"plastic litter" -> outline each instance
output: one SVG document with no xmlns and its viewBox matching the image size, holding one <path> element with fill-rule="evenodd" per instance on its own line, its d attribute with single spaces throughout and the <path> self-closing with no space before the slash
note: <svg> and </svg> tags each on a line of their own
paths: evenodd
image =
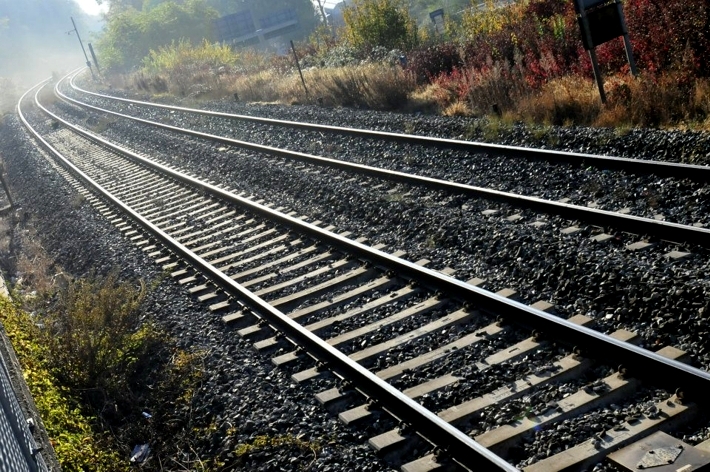
<svg viewBox="0 0 710 472">
<path fill-rule="evenodd" d="M 148 444 L 141 445 L 136 445 L 133 450 L 131 454 L 130 461 L 132 463 L 141 463 L 146 460 L 151 450 Z"/>
</svg>

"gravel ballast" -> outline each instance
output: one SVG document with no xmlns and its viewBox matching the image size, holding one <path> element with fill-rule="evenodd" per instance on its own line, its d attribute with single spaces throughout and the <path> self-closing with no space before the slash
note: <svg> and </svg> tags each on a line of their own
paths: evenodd
<svg viewBox="0 0 710 472">
<path fill-rule="evenodd" d="M 405 250 L 409 260 L 429 259 L 433 268 L 453 267 L 462 281 L 475 277 L 486 279 L 492 291 L 513 287 L 525 302 L 550 301 L 562 317 L 584 314 L 593 318 L 605 333 L 621 328 L 639 332 L 649 350 L 669 344 L 690 352 L 700 367 L 710 369 L 710 355 L 705 342 L 710 326 L 710 291 L 708 250 L 651 239 L 652 247 L 635 253 L 625 247 L 645 237 L 630 235 L 606 229 L 616 237 L 604 244 L 588 238 L 601 230 L 576 222 L 582 231 L 564 236 L 559 231 L 576 223 L 492 202 L 393 184 L 328 169 L 297 164 L 151 128 L 138 128 L 119 118 L 104 130 L 104 135 L 142 152 L 243 193 L 277 203 L 312 219 L 335 224 L 338 231 L 351 230 L 354 236 L 368 236 L 371 244 L 384 243 L 390 251 Z M 706 222 L 710 207 L 708 185 L 647 176 L 627 176 L 622 173 L 540 163 L 518 169 L 488 156 L 474 156 L 480 166 L 491 164 L 487 174 L 503 182 L 515 179 L 523 194 L 532 194 L 545 187 L 557 198 L 570 195 L 547 180 L 547 173 L 563 169 L 564 188 L 575 188 L 583 203 L 599 199 L 585 190 L 585 176 L 593 175 L 593 179 L 613 179 L 614 187 L 598 184 L 596 192 L 610 187 L 616 191 L 602 195 L 618 208 L 629 207 L 646 216 L 660 214 L 682 222 Z M 218 108 L 235 113 L 354 126 L 396 132 L 413 119 L 419 124 L 413 130 L 448 137 L 459 137 L 466 121 L 460 118 L 412 116 L 345 109 L 330 110 L 309 106 L 291 107 L 221 103 Z M 473 175 L 464 158 L 442 158 L 443 151 L 410 146 L 403 160 L 397 146 L 343 137 L 349 142 L 341 147 L 342 153 L 369 164 L 402 161 L 444 177 Z M 325 134 L 317 140 L 303 132 L 232 121 L 228 125 L 230 134 L 240 139 L 263 138 L 257 142 L 273 145 L 282 144 L 291 148 L 328 147 L 335 138 Z M 626 155 L 632 147 L 592 149 L 592 143 L 604 142 L 598 130 L 578 129 L 580 136 L 568 150 Z M 227 126 L 221 119 L 190 116 L 189 125 L 216 133 Z M 667 137 L 667 131 L 646 131 L 637 139 L 658 144 L 657 153 L 669 152 L 662 145 L 678 141 Z M 691 252 L 690 256 L 675 261 L 663 255 L 675 250 Z M 651 191 L 644 196 L 639 194 L 654 185 L 668 190 L 669 199 Z M 699 149 L 704 149 L 706 136 L 693 132 Z M 512 223 L 506 217 L 519 213 L 523 218 Z M 141 114 L 148 117 L 166 112 L 149 110 Z M 535 145 L 522 136 L 516 145 Z M 499 213 L 487 217 L 482 211 L 495 208 Z M 641 191 L 631 182 L 640 178 Z M 542 219 L 540 228 L 529 224 Z M 676 187 L 693 191 L 675 192 Z M 578 143 L 587 137 L 585 146 Z"/>
<path fill-rule="evenodd" d="M 389 184 L 379 187 L 380 181 L 352 177 L 346 173 L 306 167 L 304 172 L 280 159 L 266 158 L 152 130 L 139 130 L 118 120 L 104 130 L 105 135 L 127 146 L 155 156 L 238 191 L 282 205 L 312 219 L 335 224 L 338 231 L 351 230 L 355 236 L 368 236 L 371 244 L 387 243 L 387 250 L 405 249 L 408 259 L 430 258 L 433 268 L 454 267 L 457 278 L 486 277 L 489 289 L 516 288 L 523 300 L 530 303 L 542 299 L 553 301 L 562 317 L 582 312 L 595 319 L 604 332 L 622 328 L 638 330 L 649 348 L 672 344 L 691 352 L 697 364 L 707 368 L 710 364 L 704 341 L 708 323 L 708 258 L 705 250 L 655 240 L 656 246 L 638 254 L 624 249 L 625 244 L 635 241 L 632 236 L 617 233 L 613 241 L 604 245 L 588 240 L 597 230 L 583 225 L 581 232 L 561 237 L 560 230 L 572 223 L 555 217 L 547 217 L 540 228 L 529 225 L 541 215 L 487 202 Z M 377 148 L 353 139 L 341 145 L 347 155 L 379 158 L 382 150 L 389 162 L 405 151 L 409 165 L 420 170 L 434 169 L 442 176 L 463 175 L 459 160 L 445 160 L 424 150 Z M 684 194 L 666 206 L 641 205 L 640 210 L 679 215 L 681 221 L 700 222 L 706 213 L 706 200 L 699 199 L 698 207 L 687 207 L 694 194 L 706 195 L 706 187 L 694 183 L 689 196 Z M 275 141 L 295 143 L 305 148 L 330 145 L 327 136 L 314 145 L 313 137 L 279 128 L 265 132 L 233 126 L 232 133 L 250 135 L 266 134 Z M 225 334 L 215 321 L 207 321 L 195 329 L 194 339 L 204 343 Z M 383 128 L 391 116 L 352 110 L 337 110 L 336 116 L 351 114 L 352 121 L 368 120 Z M 311 116 L 323 111 L 313 107 L 267 107 L 273 113 L 278 108 L 291 120 L 295 111 Z M 663 257 L 672 249 L 690 250 L 691 256 L 678 261 Z M 274 376 L 288 383 L 287 376 L 266 366 L 256 369 L 272 381 Z M 530 169 L 525 168 L 516 174 L 514 186 L 524 191 Z M 346 445 L 340 450 L 348 457 L 360 452 L 359 446 Z M 213 131 L 221 125 L 206 119 L 200 125 Z M 120 238 L 120 234 L 97 221 L 98 228 Z M 523 219 L 510 222 L 504 217 L 519 212 Z M 63 232 L 58 225 L 46 233 L 55 237 Z M 506 166 L 486 170 L 491 179 Z M 481 213 L 492 206 L 500 212 L 494 216 Z M 215 359 L 219 371 L 239 369 L 231 365 L 224 367 Z M 250 427 L 273 423 L 251 420 Z M 544 168 L 535 177 L 543 181 L 547 172 Z M 434 128 L 447 119 L 432 118 Z M 220 377 L 212 386 L 223 392 Z M 136 261 L 134 271 L 147 270 Z M 171 321 L 178 329 L 179 312 Z M 543 454 L 537 444 L 531 454 Z M 594 172 L 587 169 L 572 169 L 576 172 Z M 347 437 L 355 444 L 361 438 Z M 457 120 L 450 120 L 454 132 Z M 143 255 L 133 248 L 136 258 Z M 550 192 L 561 192 L 553 185 Z M 298 398 L 299 409 L 306 409 Z"/>
<path fill-rule="evenodd" d="M 15 118 L 8 118 L 0 131 L 0 151 L 16 204 L 15 213 L 31 223 L 41 236 L 44 249 L 55 259 L 57 266 L 78 277 L 107 273 L 117 267 L 123 279 L 162 280 L 149 296 L 146 309 L 175 339 L 179 347 L 208 352 L 205 361 L 205 378 L 190 412 L 196 424 L 214 424 L 215 430 L 210 437 L 196 438 L 196 451 L 183 451 L 188 457 L 191 453 L 204 458 L 218 458 L 229 463 L 238 444 L 249 444 L 262 435 L 274 437 L 286 435 L 320 445 L 320 452 L 284 446 L 254 454 L 236 468 L 240 470 L 299 470 L 337 471 L 344 470 L 369 471 L 390 470 L 390 466 L 376 458 L 366 443 L 367 436 L 346 427 L 319 406 L 313 394 L 319 390 L 317 385 L 295 385 L 286 371 L 275 368 L 268 357 L 256 354 L 249 341 L 242 339 L 222 323 L 221 318 L 193 299 L 170 278 L 161 278 L 161 269 L 86 202 L 78 204 L 73 191 L 41 156 Z M 236 433 L 228 435 L 224 433 L 231 428 Z"/>
</svg>

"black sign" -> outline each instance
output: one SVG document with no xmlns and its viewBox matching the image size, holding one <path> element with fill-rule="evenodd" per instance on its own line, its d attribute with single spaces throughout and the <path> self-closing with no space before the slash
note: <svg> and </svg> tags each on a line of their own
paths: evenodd
<svg viewBox="0 0 710 472">
<path fill-rule="evenodd" d="M 582 4 L 582 8 L 586 11 L 601 5 L 610 1 L 611 0 L 581 0 L 579 1 L 575 0 L 574 2 L 575 10 L 578 15 L 581 13 L 580 8 L 580 3 Z"/>
<path fill-rule="evenodd" d="M 592 45 L 588 44 L 586 35 L 582 33 L 582 39 L 585 49 L 589 50 L 610 40 L 628 33 L 627 32 L 624 23 L 621 19 L 621 3 L 614 3 L 585 13 L 588 22 L 591 35 Z M 585 31 L 581 17 L 578 19 L 581 31 Z"/>
<path fill-rule="evenodd" d="M 434 22 L 436 21 L 436 17 L 441 16 L 443 17 L 444 13 L 444 10 L 442 9 L 437 9 L 437 10 L 430 12 L 429 17 L 430 15 L 430 19 Z"/>
</svg>

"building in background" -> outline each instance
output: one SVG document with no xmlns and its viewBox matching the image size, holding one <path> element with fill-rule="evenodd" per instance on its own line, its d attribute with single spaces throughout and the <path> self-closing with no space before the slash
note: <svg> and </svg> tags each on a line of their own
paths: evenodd
<svg viewBox="0 0 710 472">
<path fill-rule="evenodd" d="M 300 27 L 298 15 L 294 8 L 285 8 L 273 12 L 265 16 L 255 18 L 251 9 L 245 10 L 216 19 L 213 23 L 215 35 L 220 42 L 240 47 L 248 46 L 263 47 L 279 47 L 287 35 L 297 33 Z"/>
<path fill-rule="evenodd" d="M 337 28 L 344 25 L 343 14 L 343 10 L 345 6 L 345 0 L 320 0 L 322 4 L 327 20 L 329 26 Z"/>
</svg>

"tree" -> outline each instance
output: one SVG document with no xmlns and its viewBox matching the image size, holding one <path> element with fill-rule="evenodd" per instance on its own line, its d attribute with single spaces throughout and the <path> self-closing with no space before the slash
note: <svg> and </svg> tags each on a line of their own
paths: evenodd
<svg viewBox="0 0 710 472">
<path fill-rule="evenodd" d="M 345 37 L 356 48 L 365 49 L 378 46 L 390 49 L 398 49 L 409 50 L 418 44 L 418 38 L 416 24 L 409 12 L 406 0 L 352 0 L 343 12 L 343 16 L 345 24 Z"/>
<path fill-rule="evenodd" d="M 109 14 L 113 14 L 132 8 L 138 10 L 142 10 L 143 0 L 95 0 L 97 4 L 101 5 L 108 2 L 109 8 Z"/>
<path fill-rule="evenodd" d="M 132 7 L 119 11 L 111 11 L 107 17 L 105 32 L 98 42 L 98 46 L 102 60 L 107 68 L 116 71 L 127 71 L 138 66 L 150 51 L 184 39 L 196 45 L 205 39 L 212 40 L 211 23 L 219 14 L 208 6 L 204 0 L 188 0 L 183 3 L 167 1 L 146 10 L 139 11 Z"/>
</svg>

